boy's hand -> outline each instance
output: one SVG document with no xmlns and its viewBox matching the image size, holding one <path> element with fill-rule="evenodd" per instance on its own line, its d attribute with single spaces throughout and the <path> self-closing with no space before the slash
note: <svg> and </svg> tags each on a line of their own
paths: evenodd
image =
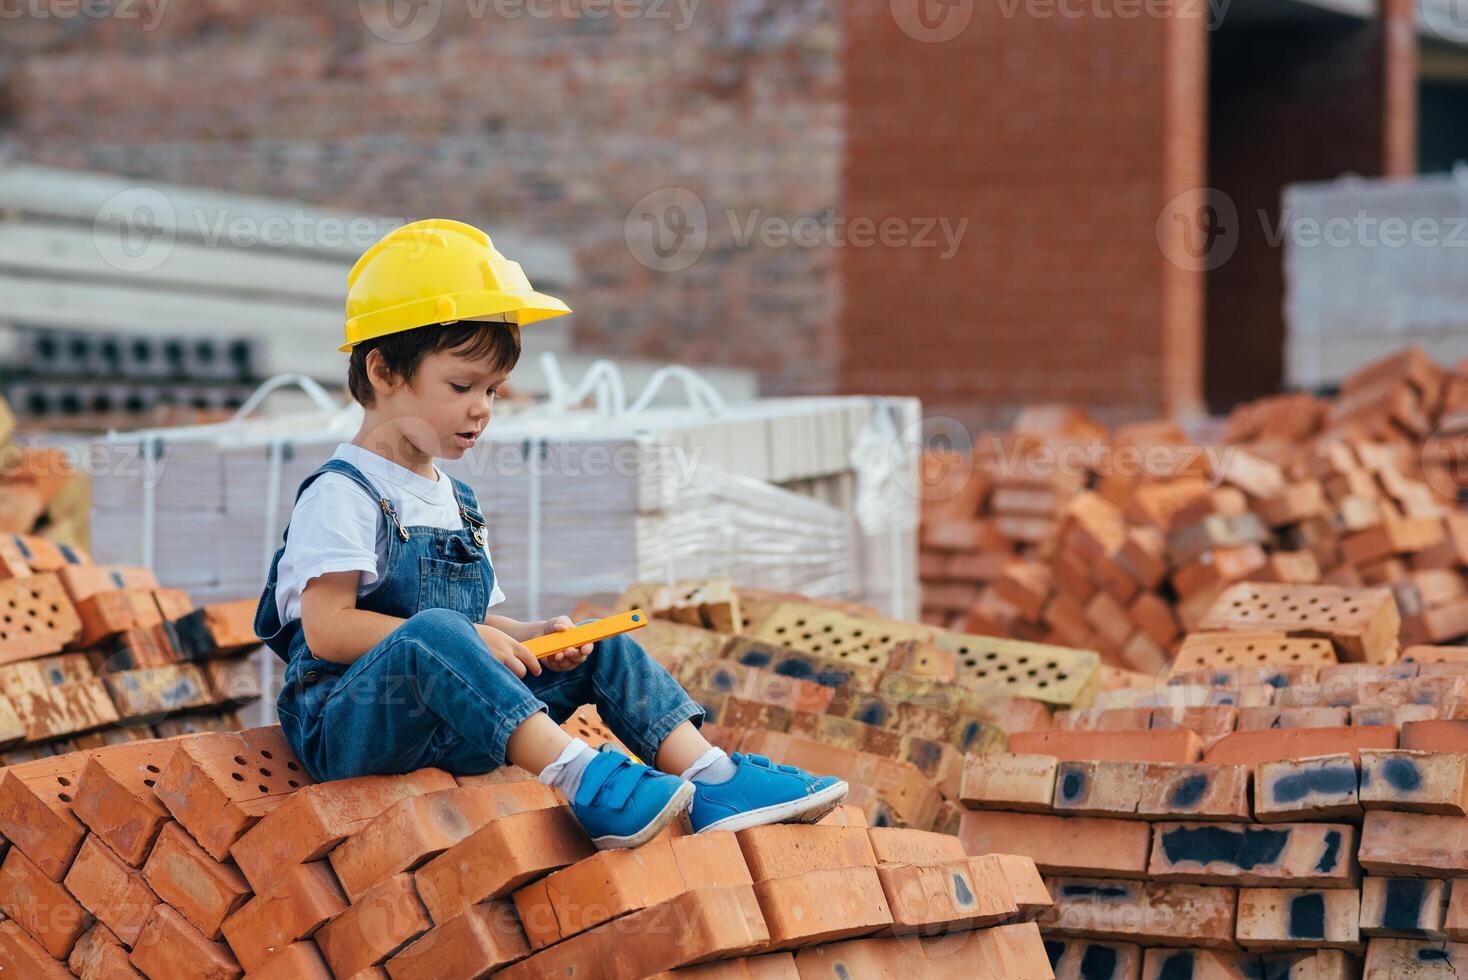
<svg viewBox="0 0 1468 980">
<path fill-rule="evenodd" d="M 482 624 L 476 624 L 476 630 L 485 642 L 494 658 L 507 667 L 518 678 L 524 678 L 527 673 L 537 676 L 542 672 L 541 663 L 529 649 L 505 632 L 493 627 Z"/>
<path fill-rule="evenodd" d="M 593 651 L 594 645 L 589 643 L 561 651 L 543 658 L 544 665 L 549 669 L 555 671 L 567 671 L 579 666 Z M 558 616 L 545 622 L 542 636 L 570 629 L 576 624 L 567 616 Z"/>
</svg>

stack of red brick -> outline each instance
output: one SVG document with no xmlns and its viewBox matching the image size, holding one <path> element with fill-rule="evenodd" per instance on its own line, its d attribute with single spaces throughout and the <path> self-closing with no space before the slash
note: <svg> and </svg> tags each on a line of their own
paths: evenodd
<svg viewBox="0 0 1468 980">
<path fill-rule="evenodd" d="M 147 978 L 435 978 L 590 976 L 620 980 L 663 975 L 714 978 L 821 978 L 925 975 L 1006 980 L 1052 976 L 1034 918 L 1050 904 L 1033 861 L 1007 855 L 968 856 L 951 835 L 865 826 L 858 810 L 843 807 L 815 826 L 777 826 L 686 837 L 677 825 L 638 850 L 597 853 L 554 792 L 514 768 L 459 779 L 437 770 L 313 784 L 275 728 L 132 743 L 10 767 L 0 774 L 0 831 L 8 845 L 0 871 L 0 970 L 19 977 Z M 585 735 L 599 728 L 593 712 L 567 725 Z"/>
<path fill-rule="evenodd" d="M 1456 508 L 1458 489 L 1468 485 L 1462 461 L 1468 422 L 1468 370 L 1444 371 L 1415 348 L 1362 369 L 1345 382 L 1340 400 L 1328 403 L 1297 395 L 1239 408 L 1218 444 L 1193 443 L 1171 422 L 1144 423 L 1108 433 L 1076 410 L 1035 409 L 1022 412 L 1012 432 L 979 436 L 971 456 L 940 454 L 929 456 L 921 538 L 924 620 L 945 626 L 1095 650 L 1110 664 L 1156 673 L 1226 588 L 1241 581 L 1391 587 L 1403 612 L 1403 636 L 1410 643 L 1439 643 L 1468 633 L 1468 518 Z"/>
<path fill-rule="evenodd" d="M 0 762 L 8 764 L 119 742 L 207 730 L 237 730 L 236 708 L 260 697 L 259 677 L 248 656 L 260 646 L 252 625 L 255 601 L 245 600 L 196 608 L 186 592 L 160 587 L 152 573 L 143 567 L 95 565 L 84 551 L 31 535 L 0 534 L 0 750 Z"/>
<path fill-rule="evenodd" d="M 0 396 L 0 536 L 15 534 L 38 534 L 53 542 L 79 548 L 85 548 L 90 526 L 90 479 L 74 466 L 68 453 L 61 449 L 19 445 L 11 441 L 18 424 L 6 400 Z"/>
</svg>

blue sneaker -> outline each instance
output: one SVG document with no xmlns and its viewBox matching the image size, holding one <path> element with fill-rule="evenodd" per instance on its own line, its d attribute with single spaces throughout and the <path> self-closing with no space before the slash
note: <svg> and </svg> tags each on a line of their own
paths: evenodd
<svg viewBox="0 0 1468 980">
<path fill-rule="evenodd" d="M 694 782 L 695 792 L 688 819 L 693 832 L 732 830 L 783 822 L 814 823 L 830 813 L 847 795 L 849 785 L 833 776 L 815 777 L 797 767 L 773 763 L 766 757 L 735 752 L 729 757 L 738 769 L 727 781 L 716 783 Z"/>
<path fill-rule="evenodd" d="M 665 774 L 634 761 L 607 744 L 586 768 L 571 806 L 572 813 L 598 849 L 629 848 L 640 846 L 655 836 L 687 807 L 694 793 L 693 785 L 677 777 Z"/>
</svg>

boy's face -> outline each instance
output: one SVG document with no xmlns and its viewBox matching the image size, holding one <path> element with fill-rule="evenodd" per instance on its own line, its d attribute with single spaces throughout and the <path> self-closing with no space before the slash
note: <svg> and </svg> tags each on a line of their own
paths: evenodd
<svg viewBox="0 0 1468 980">
<path fill-rule="evenodd" d="M 456 459 L 462 457 L 477 441 L 490 419 L 495 398 L 510 372 L 496 367 L 487 359 L 470 359 L 449 350 L 429 354 L 423 358 L 410 382 L 397 384 L 388 390 L 376 385 L 378 408 L 386 415 L 401 421 L 404 436 L 421 452 L 430 457 Z"/>
</svg>

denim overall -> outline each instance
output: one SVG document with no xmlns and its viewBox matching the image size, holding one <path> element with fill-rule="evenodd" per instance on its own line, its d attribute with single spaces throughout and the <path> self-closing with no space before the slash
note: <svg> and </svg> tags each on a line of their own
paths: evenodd
<svg viewBox="0 0 1468 980">
<path fill-rule="evenodd" d="M 684 720 L 701 724 L 704 713 L 673 678 L 630 637 L 620 636 L 597 643 L 590 658 L 572 670 L 519 678 L 495 659 L 474 626 L 483 622 L 496 577 L 484 546 L 485 524 L 472 489 L 450 477 L 465 526 L 459 530 L 402 525 L 393 506 L 357 467 L 334 457 L 300 484 L 296 498 L 324 472 L 347 475 L 377 501 L 389 528 L 385 573 L 370 591 L 357 599 L 357 608 L 405 620 L 385 638 L 350 664 L 317 658 L 308 649 L 301 620 L 280 624 L 276 597 L 277 573 L 289 527 L 273 560 L 254 620 L 255 633 L 287 664 L 277 709 L 284 736 L 313 777 L 319 781 L 371 774 L 396 774 L 432 765 L 456 774 L 483 773 L 506 763 L 507 739 L 524 720 L 543 709 L 559 724 L 583 704 L 593 703 L 611 731 L 642 759 L 652 761 L 663 738 Z"/>
</svg>

